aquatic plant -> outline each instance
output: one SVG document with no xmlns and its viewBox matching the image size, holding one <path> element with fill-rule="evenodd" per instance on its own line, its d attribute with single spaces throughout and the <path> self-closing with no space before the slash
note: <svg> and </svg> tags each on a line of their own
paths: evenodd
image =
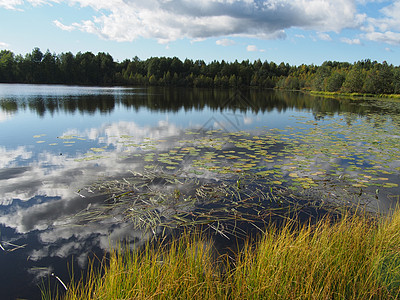
<svg viewBox="0 0 400 300">
<path fill-rule="evenodd" d="M 327 216 L 317 222 L 300 225 L 293 221 L 288 221 L 281 227 L 271 225 L 255 242 L 249 240 L 237 254 L 214 254 L 212 244 L 206 236 L 195 232 L 187 232 L 178 238 L 156 244 L 149 244 L 141 250 L 131 251 L 122 247 L 112 252 L 109 259 L 104 259 L 100 270 L 89 266 L 87 280 L 70 284 L 63 299 L 237 299 L 395 299 L 400 296 L 400 254 L 398 250 L 400 239 L 398 232 L 400 224 L 400 211 L 397 209 L 392 216 L 382 219 L 374 218 L 364 213 L 347 213 L 336 221 Z"/>
</svg>

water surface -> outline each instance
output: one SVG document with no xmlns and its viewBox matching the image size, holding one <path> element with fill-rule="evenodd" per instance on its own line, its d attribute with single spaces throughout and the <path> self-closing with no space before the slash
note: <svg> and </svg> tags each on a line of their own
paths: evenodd
<svg viewBox="0 0 400 300">
<path fill-rule="evenodd" d="M 200 187 L 204 193 L 208 185 L 240 195 L 246 188 L 259 191 L 250 198 L 268 196 L 268 191 L 284 191 L 283 198 L 334 204 L 360 204 L 372 211 L 386 212 L 400 200 L 398 190 L 400 166 L 399 146 L 400 134 L 399 103 L 384 101 L 357 101 L 342 99 L 326 99 L 292 92 L 146 88 L 108 88 L 1 84 L 0 89 L 0 243 L 1 284 L 2 298 L 39 297 L 37 283 L 44 277 L 53 272 L 67 282 L 66 266 L 68 262 L 84 267 L 89 256 L 107 251 L 112 243 L 123 238 L 139 245 L 161 229 L 157 224 L 144 235 L 143 228 L 131 220 L 135 217 L 126 212 L 135 211 L 125 203 L 111 211 L 103 206 L 113 195 L 100 194 L 108 188 L 121 191 L 111 200 L 116 203 L 123 199 L 150 201 L 151 211 L 163 221 L 173 220 L 177 210 L 182 217 L 191 214 L 198 209 L 206 210 L 221 207 L 221 203 L 200 203 L 194 191 Z M 161 204 L 160 196 L 177 200 L 172 204 Z M 133 190 L 134 181 L 136 196 L 123 194 L 126 188 Z M 240 205 L 231 200 L 229 208 L 230 213 Z M 211 201 L 211 193 L 205 193 L 204 197 Z M 259 210 L 268 215 L 268 207 Z M 213 227 L 217 233 L 223 233 L 220 229 Z"/>
</svg>

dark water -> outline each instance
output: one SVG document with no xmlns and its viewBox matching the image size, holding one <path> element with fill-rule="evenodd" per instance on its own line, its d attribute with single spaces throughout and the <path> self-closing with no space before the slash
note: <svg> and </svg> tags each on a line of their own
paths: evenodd
<svg viewBox="0 0 400 300">
<path fill-rule="evenodd" d="M 348 202 L 364 201 L 371 210 L 387 211 L 399 200 L 400 142 L 399 119 L 400 105 L 390 102 L 325 99 L 293 92 L 142 88 L 94 88 L 55 86 L 4 85 L 0 86 L 0 226 L 0 299 L 30 298 L 40 298 L 39 283 L 53 273 L 68 282 L 67 265 L 74 264 L 76 269 L 85 266 L 90 256 L 106 252 L 115 241 L 126 239 L 141 244 L 147 239 L 142 230 L 117 211 L 106 219 L 99 218 L 92 222 L 74 218 L 95 210 L 104 203 L 106 197 L 92 192 L 101 182 L 160 169 L 170 176 L 187 180 L 181 191 L 197 187 L 190 178 L 206 182 L 220 183 L 226 180 L 236 183 L 236 173 L 253 172 L 260 182 L 270 179 L 276 185 L 282 185 L 298 194 L 334 203 L 343 198 Z M 191 207 L 187 205 L 179 209 L 190 211 Z M 156 187 L 157 180 L 153 177 L 151 183 Z M 229 157 L 230 153 L 235 153 L 236 157 Z M 58 284 L 52 276 L 52 284 Z"/>
</svg>

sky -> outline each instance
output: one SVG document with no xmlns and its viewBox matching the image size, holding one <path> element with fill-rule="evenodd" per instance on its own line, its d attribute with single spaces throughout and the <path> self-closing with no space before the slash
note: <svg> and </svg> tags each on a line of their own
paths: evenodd
<svg viewBox="0 0 400 300">
<path fill-rule="evenodd" d="M 352 63 L 364 59 L 384 61 L 394 65 L 400 65 L 400 0 L 391 1 L 379 0 L 24 0 L 0 0 L 0 50 L 5 49 L 24 55 L 31 52 L 33 48 L 38 47 L 44 52 L 48 50 L 53 53 L 71 52 L 73 53 L 90 51 L 95 54 L 102 51 L 111 54 L 116 61 L 131 59 L 136 56 L 143 60 L 152 57 L 177 57 L 181 59 L 201 59 L 207 62 L 224 60 L 229 62 L 247 60 L 272 61 L 276 63 L 285 62 L 291 65 L 310 64 L 319 65 L 328 60 Z"/>
</svg>

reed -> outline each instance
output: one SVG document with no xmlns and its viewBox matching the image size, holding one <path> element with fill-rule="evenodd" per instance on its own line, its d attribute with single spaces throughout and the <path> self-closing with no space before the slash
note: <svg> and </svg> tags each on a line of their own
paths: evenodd
<svg viewBox="0 0 400 300">
<path fill-rule="evenodd" d="M 238 253 L 232 257 L 228 255 L 216 255 L 211 242 L 201 233 L 186 233 L 167 243 L 149 244 L 144 249 L 135 251 L 126 251 L 120 247 L 111 253 L 109 260 L 104 260 L 101 270 L 89 267 L 87 280 L 69 284 L 64 299 L 397 299 L 400 295 L 400 211 L 396 209 L 392 215 L 382 218 L 376 218 L 360 213 L 348 213 L 336 220 L 326 216 L 317 222 L 299 225 L 299 222 L 288 221 L 282 226 L 269 226 L 257 240 L 248 240 Z"/>
</svg>

